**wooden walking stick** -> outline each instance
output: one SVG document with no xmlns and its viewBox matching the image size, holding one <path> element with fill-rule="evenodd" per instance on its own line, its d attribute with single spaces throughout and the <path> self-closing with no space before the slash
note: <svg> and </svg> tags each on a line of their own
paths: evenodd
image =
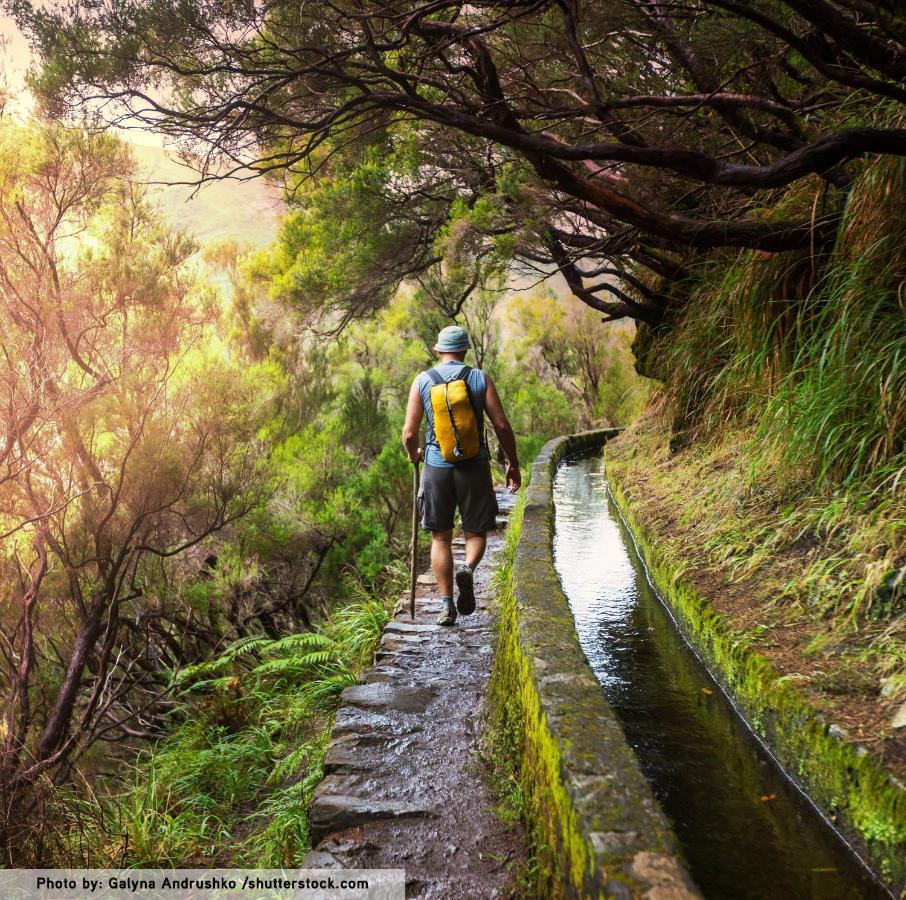
<svg viewBox="0 0 906 900">
<path fill-rule="evenodd" d="M 410 616 L 414 622 L 415 616 L 415 602 L 417 575 L 418 533 L 418 514 L 417 501 L 419 486 L 419 461 L 415 460 L 413 467 L 412 527 L 411 558 L 410 601 Z"/>
</svg>

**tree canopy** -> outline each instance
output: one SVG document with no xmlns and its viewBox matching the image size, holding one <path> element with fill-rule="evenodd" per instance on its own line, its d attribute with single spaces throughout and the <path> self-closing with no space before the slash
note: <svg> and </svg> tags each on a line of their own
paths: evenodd
<svg viewBox="0 0 906 900">
<path fill-rule="evenodd" d="M 606 315 L 659 323 L 671 301 L 649 276 L 674 279 L 690 252 L 721 246 L 775 251 L 820 248 L 832 241 L 854 160 L 866 154 L 906 154 L 906 130 L 898 126 L 906 91 L 906 24 L 893 3 L 714 0 L 649 0 L 481 2 L 229 2 L 170 0 L 140 4 L 111 0 L 49 8 L 23 0 L 6 0 L 44 61 L 33 85 L 48 109 L 57 114 L 83 113 L 105 122 L 156 128 L 201 158 L 203 178 L 235 173 L 282 172 L 306 214 L 285 237 L 321 242 L 337 265 L 315 274 L 286 266 L 286 289 L 310 296 L 330 286 L 331 302 L 354 315 L 382 304 L 401 279 L 453 259 L 463 291 L 492 263 L 516 260 L 543 276 L 558 268 L 577 297 Z M 782 190 L 809 176 L 819 179 L 807 203 L 779 205 Z M 333 197 L 306 188 L 311 175 L 334 177 Z M 349 265 L 361 278 L 336 271 Z"/>
</svg>

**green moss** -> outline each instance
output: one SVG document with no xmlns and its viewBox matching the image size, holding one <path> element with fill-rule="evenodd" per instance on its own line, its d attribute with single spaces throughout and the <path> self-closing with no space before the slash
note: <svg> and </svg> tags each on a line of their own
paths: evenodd
<svg viewBox="0 0 906 900">
<path fill-rule="evenodd" d="M 735 631 L 727 619 L 683 579 L 682 561 L 670 558 L 640 527 L 610 466 L 607 474 L 611 492 L 664 599 L 668 602 L 683 632 L 744 713 L 748 722 L 765 740 L 786 770 L 795 774 L 802 787 L 887 880 L 901 889 L 906 885 L 906 793 L 866 750 L 833 736 L 824 717 L 790 681 L 783 678 L 767 659 L 753 650 L 748 635 Z"/>
<path fill-rule="evenodd" d="M 534 892 L 543 897 L 610 896 L 615 889 L 641 896 L 651 885 L 641 884 L 631 866 L 640 852 L 653 853 L 675 867 L 678 896 L 685 896 L 684 874 L 678 864 L 675 839 L 640 770 L 579 646 L 571 613 L 554 570 L 550 544 L 552 505 L 550 490 L 551 476 L 562 456 L 587 446 L 600 445 L 607 435 L 600 432 L 568 438 L 542 452 L 532 474 L 532 485 L 511 518 L 504 560 L 495 585 L 499 606 L 494 666 L 489 687 L 490 728 L 494 731 L 499 764 L 516 785 L 535 865 Z M 611 837 L 615 846 L 604 846 Z"/>
<path fill-rule="evenodd" d="M 507 739 L 508 764 L 519 783 L 523 800 L 523 817 L 529 831 L 529 841 L 538 863 L 536 890 L 538 896 L 557 896 L 556 886 L 568 881 L 580 892 L 582 884 L 581 874 L 588 867 L 591 853 L 575 826 L 575 816 L 559 778 L 560 750 L 550 734 L 530 672 L 527 658 L 519 647 L 513 569 L 525 504 L 523 496 L 510 519 L 505 559 L 495 584 L 499 606 L 494 666 L 489 685 L 489 700 L 493 727 Z"/>
</svg>

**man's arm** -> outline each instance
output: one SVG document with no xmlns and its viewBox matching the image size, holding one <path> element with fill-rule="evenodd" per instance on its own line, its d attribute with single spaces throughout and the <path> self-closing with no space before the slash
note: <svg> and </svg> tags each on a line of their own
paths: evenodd
<svg viewBox="0 0 906 900">
<path fill-rule="evenodd" d="M 493 427 L 507 460 L 506 475 L 507 484 L 511 493 L 515 493 L 521 485 L 521 476 L 514 433 L 505 413 L 495 386 L 490 376 L 486 376 L 485 411 Z"/>
<path fill-rule="evenodd" d="M 402 434 L 402 441 L 410 462 L 415 463 L 421 459 L 421 450 L 419 446 L 419 433 L 423 412 L 423 406 L 421 397 L 418 387 L 418 378 L 413 381 L 410 390 Z"/>
</svg>

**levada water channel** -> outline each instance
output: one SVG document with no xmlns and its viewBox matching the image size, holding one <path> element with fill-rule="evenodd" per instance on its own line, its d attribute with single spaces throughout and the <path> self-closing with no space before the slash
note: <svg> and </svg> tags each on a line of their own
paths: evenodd
<svg viewBox="0 0 906 900">
<path fill-rule="evenodd" d="M 761 745 L 684 640 L 646 576 L 644 567 L 608 491 L 602 459 L 594 455 L 568 458 L 557 472 L 554 484 L 555 518 L 554 556 L 562 587 L 570 602 L 582 647 L 680 842 L 693 878 L 708 900 L 754 898 L 842 900 L 889 897 Z"/>
</svg>

